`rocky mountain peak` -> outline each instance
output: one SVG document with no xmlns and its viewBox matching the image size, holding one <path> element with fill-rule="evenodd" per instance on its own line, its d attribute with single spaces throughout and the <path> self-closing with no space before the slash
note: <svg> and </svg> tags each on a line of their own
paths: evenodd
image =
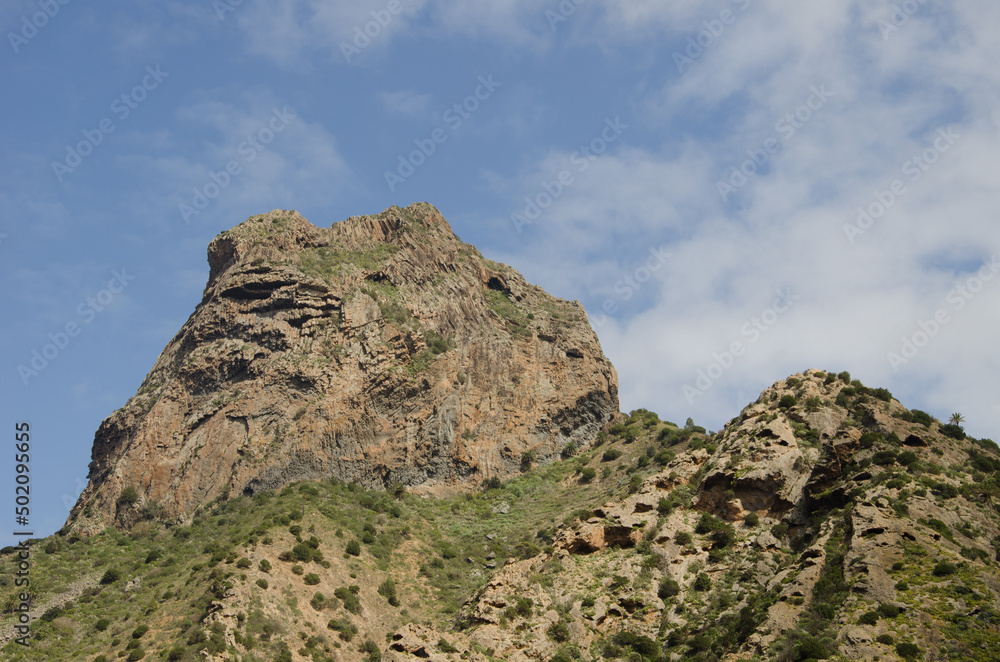
<svg viewBox="0 0 1000 662">
<path fill-rule="evenodd" d="M 210 274 L 201 304 L 160 356 L 135 397 L 102 424 L 95 437 L 89 482 L 70 519 L 84 530 L 96 530 L 110 523 L 128 526 L 142 507 L 183 519 L 208 501 L 278 487 L 295 480 L 335 477 L 370 487 L 399 483 L 428 494 L 465 488 L 486 478 L 514 473 L 523 463 L 556 457 L 567 442 L 586 446 L 617 409 L 617 375 L 605 356 L 580 304 L 550 296 L 508 266 L 487 260 L 472 246 L 462 242 L 434 206 L 420 203 L 370 216 L 353 217 L 326 228 L 317 227 L 296 212 L 279 210 L 253 217 L 215 238 L 208 247 Z"/>
</svg>

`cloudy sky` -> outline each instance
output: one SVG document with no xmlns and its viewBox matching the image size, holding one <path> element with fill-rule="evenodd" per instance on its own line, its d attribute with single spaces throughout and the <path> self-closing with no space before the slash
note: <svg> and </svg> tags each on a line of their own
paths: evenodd
<svg viewBox="0 0 1000 662">
<path fill-rule="evenodd" d="M 997 214 L 1000 204 L 1000 4 L 986 0 L 852 0 L 815 4 L 781 0 L 579 0 L 463 2 L 456 0 L 143 0 L 95 5 L 77 0 L 7 0 L 2 4 L 4 120 L 0 133 L 0 257 L 5 328 L 0 337 L 0 393 L 8 441 L 0 457 L 2 503 L 14 510 L 13 451 L 15 422 L 32 423 L 32 522 L 38 536 L 59 528 L 84 484 L 94 432 L 103 418 L 125 403 L 199 300 L 208 274 L 204 250 L 213 236 L 250 216 L 277 208 L 297 210 L 319 226 L 421 200 L 438 206 L 459 236 L 558 296 L 581 301 L 619 373 L 622 410 L 646 407 L 671 420 L 719 428 L 771 383 L 808 367 L 844 371 L 942 419 L 960 411 L 974 436 L 999 438 L 1000 278 Z M 12 513 L 0 526 L 0 543 L 8 545 L 16 528 Z"/>
</svg>

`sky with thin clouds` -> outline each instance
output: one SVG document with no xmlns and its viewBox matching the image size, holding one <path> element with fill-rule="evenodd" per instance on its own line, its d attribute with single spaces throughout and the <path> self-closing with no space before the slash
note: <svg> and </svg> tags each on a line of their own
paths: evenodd
<svg viewBox="0 0 1000 662">
<path fill-rule="evenodd" d="M 0 340 L 0 389 L 9 442 L 0 462 L 12 508 L 14 423 L 32 423 L 32 526 L 39 537 L 60 528 L 84 484 L 94 433 L 101 421 L 132 396 L 161 351 L 199 303 L 208 275 L 205 246 L 220 232 L 271 209 L 295 209 L 319 226 L 421 200 L 437 205 L 459 236 L 557 296 L 581 301 L 619 375 L 622 410 L 648 408 L 670 420 L 719 429 L 771 383 L 809 368 L 843 371 L 943 420 L 960 411 L 970 435 L 1000 439 L 997 333 L 1000 323 L 1000 156 L 1000 4 L 983 0 L 849 0 L 819 4 L 779 0 L 578 0 L 473 2 L 453 0 L 154 0 L 96 4 L 73 0 L 7 0 L 0 9 L 5 122 L 0 133 L 0 260 L 6 325 Z M 0 524 L 0 544 L 9 544 L 15 523 Z"/>
</svg>

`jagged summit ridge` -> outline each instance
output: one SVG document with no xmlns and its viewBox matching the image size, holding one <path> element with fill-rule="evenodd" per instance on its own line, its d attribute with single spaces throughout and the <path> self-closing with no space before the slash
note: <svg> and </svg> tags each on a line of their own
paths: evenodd
<svg viewBox="0 0 1000 662">
<path fill-rule="evenodd" d="M 86 531 L 113 523 L 128 526 L 141 506 L 182 518 L 212 499 L 279 487 L 291 481 L 332 476 L 371 487 L 400 483 L 428 492 L 460 488 L 487 477 L 515 472 L 525 452 L 541 460 L 557 455 L 566 443 L 587 444 L 617 408 L 617 377 L 578 303 L 557 299 L 528 283 L 511 267 L 485 259 L 474 247 L 462 242 L 434 206 L 420 203 L 319 228 L 293 211 L 278 210 L 251 218 L 212 240 L 208 249 L 210 273 L 202 301 L 156 362 L 134 398 L 103 422 L 95 437 L 88 485 L 69 519 Z"/>
</svg>

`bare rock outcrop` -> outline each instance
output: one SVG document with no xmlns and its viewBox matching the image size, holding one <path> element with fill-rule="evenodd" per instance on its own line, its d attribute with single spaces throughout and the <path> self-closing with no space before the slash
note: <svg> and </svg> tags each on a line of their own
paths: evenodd
<svg viewBox="0 0 1000 662">
<path fill-rule="evenodd" d="M 250 219 L 212 241 L 208 250 L 210 274 L 201 304 L 163 352 L 134 398 L 102 423 L 95 437 L 88 483 L 69 520 L 81 532 L 95 532 L 110 524 L 127 527 L 146 514 L 184 518 L 201 505 L 219 498 L 277 488 L 294 481 L 332 477 L 374 488 L 400 483 L 422 493 L 443 493 L 516 471 L 526 451 L 538 461 L 554 458 L 569 441 L 585 447 L 618 408 L 616 372 L 604 355 L 580 303 L 554 298 L 524 280 L 513 268 L 484 259 L 474 247 L 459 240 L 435 207 L 421 203 L 318 228 L 293 211 L 276 211 Z"/>
</svg>

